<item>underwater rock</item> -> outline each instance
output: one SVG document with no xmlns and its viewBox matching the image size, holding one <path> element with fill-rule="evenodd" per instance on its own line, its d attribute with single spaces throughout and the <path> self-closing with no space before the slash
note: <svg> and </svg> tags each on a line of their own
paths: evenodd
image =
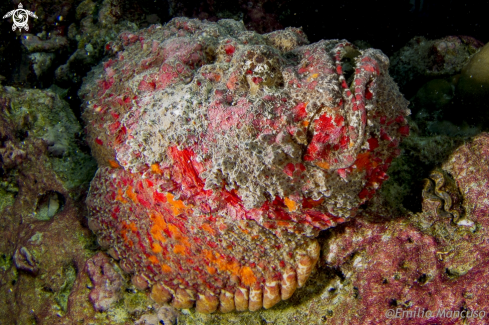
<svg viewBox="0 0 489 325">
<path fill-rule="evenodd" d="M 420 84 L 426 83 L 429 79 L 451 76 L 459 73 L 474 53 L 483 46 L 483 43 L 469 36 L 448 36 L 443 38 L 434 40 L 429 40 L 423 37 L 415 37 L 410 42 L 391 57 L 391 66 L 390 71 L 393 77 L 405 95 L 409 98 L 415 94 Z"/>
<path fill-rule="evenodd" d="M 165 324 L 173 325 L 178 323 L 178 316 L 179 314 L 177 310 L 170 306 L 161 306 L 157 311 L 158 319 L 164 323 Z"/>
<path fill-rule="evenodd" d="M 342 282 L 352 294 L 355 287 L 356 299 L 349 295 L 329 294 L 326 301 L 334 301 L 338 308 L 333 308 L 335 316 L 331 324 L 339 324 L 345 321 L 352 324 L 381 323 L 403 324 L 403 319 L 391 320 L 385 316 L 389 309 L 405 311 L 431 311 L 434 315 L 421 318 L 432 321 L 444 321 L 436 311 L 468 311 L 487 312 L 488 304 L 486 287 L 488 273 L 489 245 L 486 240 L 489 219 L 487 215 L 489 188 L 485 180 L 489 175 L 489 169 L 485 163 L 489 156 L 489 134 L 483 133 L 455 150 L 445 163 L 431 174 L 430 186 L 425 188 L 423 195 L 423 212 L 404 218 L 378 223 L 383 218 L 374 212 L 367 218 L 360 217 L 349 223 L 334 229 L 323 245 L 326 266 L 340 269 L 345 278 Z"/>
<path fill-rule="evenodd" d="M 174 308 L 170 306 L 163 306 L 157 309 L 157 314 L 151 313 L 153 314 L 145 314 L 134 324 L 139 325 L 158 325 L 162 324 L 169 325 L 176 325 L 178 320 L 178 315 L 179 315 L 178 311 Z"/>
<path fill-rule="evenodd" d="M 470 114 L 478 119 L 481 117 L 481 112 L 487 112 L 489 97 L 489 44 L 486 44 L 479 52 L 475 54 L 462 70 L 462 72 L 457 85 L 457 94 L 463 106 Z M 482 114 L 482 116 L 487 122 L 488 118 L 487 113 L 486 114 Z"/>
<path fill-rule="evenodd" d="M 6 140 L 3 145 L 0 149 L 0 156 L 2 160 L 3 165 L 1 166 L 7 169 L 13 168 L 22 164 L 26 157 L 26 152 L 17 146 L 14 141 Z"/>
<path fill-rule="evenodd" d="M 97 311 L 104 311 L 108 309 L 121 298 L 121 291 L 123 284 L 123 278 L 114 268 L 111 264 L 109 258 L 104 253 L 100 252 L 88 260 L 86 265 L 87 271 L 93 284 L 89 297 L 90 300 Z"/>
<path fill-rule="evenodd" d="M 85 0 L 80 3 L 76 9 L 76 22 L 69 26 L 67 35 L 69 40 L 77 43 L 77 49 L 71 54 L 66 63 L 58 67 L 55 72 L 55 77 L 58 82 L 63 83 L 77 83 L 90 67 L 98 63 L 104 54 L 110 48 L 105 45 L 116 38 L 119 32 L 124 31 L 131 31 L 136 29 L 135 25 L 127 21 L 121 21 L 122 14 L 123 10 L 121 2 L 112 0 L 105 0 L 99 3 L 89 0 Z"/>
<path fill-rule="evenodd" d="M 422 86 L 418 91 L 413 102 L 417 110 L 424 108 L 430 111 L 441 109 L 445 106 L 450 103 L 453 98 L 454 88 L 449 82 L 443 79 L 433 79 Z"/>
<path fill-rule="evenodd" d="M 55 58 L 55 54 L 53 53 L 49 53 L 37 52 L 29 55 L 29 58 L 32 64 L 32 66 L 37 77 L 38 78 L 40 78 L 47 73 L 47 72 L 51 66 L 52 63 Z"/>
<path fill-rule="evenodd" d="M 25 247 L 20 247 L 22 248 L 17 249 L 13 257 L 14 263 L 17 269 L 28 272 L 29 273 L 36 276 L 39 271 L 39 269 L 36 262 L 33 257 L 30 253 Z"/>
<path fill-rule="evenodd" d="M 59 51 L 68 46 L 68 40 L 64 37 L 57 35 L 53 35 L 53 37 L 49 39 L 42 39 L 35 35 L 29 34 L 23 34 L 21 38 L 22 43 L 30 53 L 41 52 L 54 52 Z"/>
<path fill-rule="evenodd" d="M 95 239 L 88 228 L 84 227 L 86 211 L 84 201 L 96 163 L 90 155 L 79 147 L 81 127 L 66 102 L 51 92 L 42 90 L 0 87 L 0 239 L 0 321 L 6 324 L 31 324 L 35 323 L 58 324 L 64 323 L 71 324 L 92 316 L 95 312 L 88 299 L 88 276 L 83 271 L 86 260 L 94 253 L 85 247 L 96 246 Z"/>
<path fill-rule="evenodd" d="M 244 22 L 247 30 L 256 32 L 260 34 L 267 33 L 277 30 L 284 29 L 280 21 L 284 16 L 291 15 L 290 11 L 293 10 L 286 1 L 274 1 L 272 6 L 267 0 L 254 0 L 246 1 L 224 2 L 185 0 L 181 1 L 168 0 L 169 14 L 173 17 L 183 17 L 196 18 L 215 22 L 226 18 Z"/>
<path fill-rule="evenodd" d="M 47 148 L 46 158 L 59 179 L 68 190 L 90 181 L 96 167 L 94 160 L 89 154 L 82 151 L 77 143 L 77 138 L 81 136 L 82 130 L 68 104 L 52 92 L 33 89 L 22 90 L 11 87 L 0 87 L 0 102 L 4 109 L 0 112 L 0 116 L 4 122 L 0 127 L 0 135 L 3 139 L 0 148 L 0 153 L 7 169 L 14 169 L 22 164 L 30 149 L 32 156 L 34 150 L 29 148 L 32 141 L 38 141 L 35 146 L 40 146 L 37 151 L 43 151 Z"/>
<path fill-rule="evenodd" d="M 26 54 L 22 56 L 22 63 L 24 66 L 25 72 L 17 77 L 18 81 L 24 84 L 29 84 L 35 82 L 37 78 L 38 85 L 43 85 L 46 80 L 50 79 L 55 67 L 52 67 L 52 63 L 58 61 L 55 59 L 65 56 L 69 43 L 66 37 L 62 36 L 55 32 L 49 32 L 48 34 L 44 28 L 43 32 L 37 35 L 29 34 L 24 34 L 20 37 L 22 44 L 25 49 Z M 29 73 L 33 70 L 34 74 Z"/>
<path fill-rule="evenodd" d="M 39 220 L 45 220 L 43 221 L 49 220 L 57 214 L 62 208 L 64 201 L 64 197 L 60 193 L 51 191 L 39 196 L 37 204 L 36 211 L 36 218 Z"/>
<path fill-rule="evenodd" d="M 388 58 L 376 49 L 358 50 L 346 41 L 323 41 L 309 45 L 301 29 L 291 28 L 263 35 L 247 31 L 241 23 L 231 20 L 214 23 L 178 18 L 163 26 L 154 25 L 135 34 L 126 32 L 112 46 L 114 56 L 90 72 L 79 94 L 84 102 L 89 144 L 99 164 L 87 201 L 90 213 L 89 224 L 103 248 L 115 251 L 125 272 L 132 274 L 133 282 L 140 290 L 160 284 L 165 297 L 177 308 L 191 308 L 206 313 L 269 308 L 292 295 L 296 288 L 304 286 L 319 257 L 318 244 L 314 238 L 320 230 L 329 228 L 355 215 L 359 205 L 368 200 L 387 177 L 385 173 L 392 159 L 399 154 L 398 143 L 410 133 L 405 116 L 409 114 L 407 103 L 388 74 Z"/>
</svg>

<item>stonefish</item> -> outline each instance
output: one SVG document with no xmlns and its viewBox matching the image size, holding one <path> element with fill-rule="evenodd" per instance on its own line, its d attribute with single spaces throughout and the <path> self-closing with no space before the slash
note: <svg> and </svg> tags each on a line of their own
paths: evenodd
<svg viewBox="0 0 489 325">
<path fill-rule="evenodd" d="M 96 234 L 100 244 L 132 278 L 133 285 L 142 290 L 150 290 L 154 300 L 160 303 L 169 302 L 178 309 L 195 306 L 198 312 L 228 312 L 269 308 L 292 295 L 296 289 L 304 285 L 319 258 L 320 248 L 315 238 L 319 232 L 355 216 L 360 205 L 370 198 L 386 179 L 388 166 L 399 153 L 398 145 L 402 137 L 409 135 L 407 103 L 388 73 L 388 58 L 376 49 L 361 50 L 345 40 L 324 40 L 310 45 L 301 29 L 289 28 L 263 35 L 246 30 L 241 22 L 221 20 L 216 23 L 176 17 L 164 26 L 154 25 L 135 34 L 122 33 L 118 40 L 107 45 L 110 58 L 92 70 L 79 93 L 83 100 L 88 139 L 99 166 L 88 196 L 89 226 Z"/>
</svg>

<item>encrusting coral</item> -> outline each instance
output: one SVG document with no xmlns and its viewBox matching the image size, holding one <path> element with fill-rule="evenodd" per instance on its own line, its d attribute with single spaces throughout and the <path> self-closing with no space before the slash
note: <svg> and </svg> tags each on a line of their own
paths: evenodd
<svg viewBox="0 0 489 325">
<path fill-rule="evenodd" d="M 241 22 L 222 20 L 215 23 L 177 17 L 164 26 L 155 25 L 135 33 L 122 33 L 119 40 L 109 44 L 113 56 L 94 69 L 85 80 L 79 95 L 84 99 L 89 144 L 99 164 L 87 201 L 90 213 L 89 226 L 97 234 L 100 245 L 117 260 L 124 271 L 131 274 L 133 285 L 142 290 L 151 287 L 151 296 L 159 303 L 171 301 L 176 308 L 195 308 L 200 312 L 257 310 L 270 307 L 289 297 L 306 282 L 319 257 L 319 246 L 315 238 L 319 232 L 354 216 L 359 206 L 371 197 L 387 177 L 386 172 L 393 158 L 399 155 L 398 143 L 410 133 L 405 116 L 409 114 L 407 103 L 388 74 L 388 58 L 376 49 L 359 50 L 346 41 L 332 40 L 309 44 L 301 29 L 292 28 L 261 35 L 246 30 Z"/>
</svg>

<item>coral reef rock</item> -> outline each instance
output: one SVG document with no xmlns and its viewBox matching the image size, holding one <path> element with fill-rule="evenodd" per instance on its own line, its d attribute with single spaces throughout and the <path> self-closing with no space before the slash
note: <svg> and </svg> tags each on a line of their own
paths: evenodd
<svg viewBox="0 0 489 325">
<path fill-rule="evenodd" d="M 0 280 L 0 324 L 86 324 L 98 314 L 89 303 L 87 286 L 90 280 L 84 271 L 85 262 L 95 253 L 87 247 L 96 247 L 95 237 L 86 226 L 84 200 L 88 191 L 89 183 L 96 171 L 96 161 L 84 149 L 81 133 L 82 129 L 67 103 L 50 91 L 33 89 L 21 89 L 10 87 L 0 87 Z"/>
<path fill-rule="evenodd" d="M 107 49 L 106 44 L 116 38 L 119 33 L 124 30 L 127 31 L 136 29 L 135 25 L 127 21 L 121 20 L 122 14 L 121 1 L 105 0 L 99 3 L 89 0 L 85 0 L 80 3 L 76 9 L 75 22 L 71 24 L 67 30 L 67 36 L 69 41 L 77 44 L 76 50 L 71 54 L 66 63 L 58 67 L 55 72 L 55 77 L 58 83 L 67 84 L 79 82 L 81 77 L 88 71 L 90 67 L 97 64 L 101 59 Z"/>
<path fill-rule="evenodd" d="M 90 293 L 89 297 L 94 306 L 95 309 L 99 311 L 105 311 L 113 304 L 117 302 L 120 298 L 120 293 L 123 283 L 123 278 L 114 268 L 110 263 L 109 257 L 100 252 L 88 260 L 86 265 L 87 271 L 94 286 Z"/>
<path fill-rule="evenodd" d="M 359 206 L 371 198 L 387 176 L 386 171 L 393 158 L 399 155 L 398 143 L 409 134 L 407 103 L 388 74 L 388 58 L 376 49 L 359 50 L 347 41 L 331 40 L 310 44 L 301 29 L 291 28 L 262 35 L 246 30 L 242 23 L 227 19 L 214 23 L 177 17 L 164 26 L 154 25 L 136 33 L 124 32 L 109 46 L 113 56 L 89 72 L 79 93 L 84 102 L 84 118 L 87 123 L 87 139 L 100 166 L 87 197 L 90 228 L 97 234 L 99 243 L 117 260 L 124 271 L 131 274 L 134 286 L 141 290 L 149 289 L 154 300 L 162 303 L 170 301 L 175 308 L 189 308 L 196 305 L 196 310 L 203 313 L 267 309 L 291 296 L 296 289 L 304 285 L 319 257 L 318 233 L 354 216 Z"/>
<path fill-rule="evenodd" d="M 22 90 L 11 87 L 0 87 L 0 104 L 3 108 L 0 112 L 0 156 L 5 170 L 16 169 L 22 165 L 23 161 L 32 159 L 33 153 L 32 145 L 38 147 L 39 151 L 47 149 L 46 159 L 59 180 L 66 189 L 70 190 L 84 184 L 89 183 L 96 169 L 96 164 L 93 158 L 87 153 L 83 152 L 83 143 L 81 135 L 82 129 L 68 104 L 53 92 L 33 89 Z M 30 156 L 26 153 L 30 152 Z"/>
<path fill-rule="evenodd" d="M 476 116 L 478 118 L 481 114 L 481 110 L 486 110 L 489 97 L 489 45 L 487 44 L 477 53 L 476 53 L 462 70 L 460 78 L 457 87 L 457 93 L 460 97 L 464 106 L 470 111 L 472 116 Z M 487 125 L 488 118 L 487 114 L 482 114 Z"/>
<path fill-rule="evenodd" d="M 429 40 L 423 37 L 414 37 L 408 44 L 402 48 L 391 57 L 392 64 L 390 70 L 393 78 L 399 85 L 404 94 L 410 96 L 414 89 L 417 89 L 418 85 L 424 83 L 433 78 L 440 78 L 453 75 L 460 73 L 463 67 L 468 63 L 471 58 L 484 44 L 469 36 L 448 36 L 443 38 L 433 40 Z"/>
<path fill-rule="evenodd" d="M 324 309 L 332 309 L 336 316 L 330 324 L 370 324 L 377 323 L 406 324 L 406 319 L 387 319 L 388 310 L 402 313 L 419 311 L 423 314 L 413 321 L 417 324 L 436 323 L 444 324 L 463 323 L 463 310 L 469 324 L 485 324 L 488 310 L 487 289 L 488 251 L 487 233 L 488 225 L 487 206 L 488 186 L 486 181 L 489 171 L 486 161 L 489 154 L 489 134 L 483 133 L 456 149 L 441 166 L 432 172 L 423 191 L 423 211 L 412 215 L 387 222 L 377 222 L 382 218 L 376 214 L 373 222 L 361 217 L 334 229 L 323 245 L 325 264 L 341 271 L 345 277 L 338 289 L 344 292 L 333 291 L 324 293 L 323 307 L 314 309 L 311 313 Z"/>
</svg>

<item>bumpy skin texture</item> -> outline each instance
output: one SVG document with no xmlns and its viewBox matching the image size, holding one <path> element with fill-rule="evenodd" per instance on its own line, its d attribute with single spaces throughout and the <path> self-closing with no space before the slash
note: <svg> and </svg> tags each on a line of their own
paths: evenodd
<svg viewBox="0 0 489 325">
<path fill-rule="evenodd" d="M 359 51 L 346 41 L 323 41 L 310 45 L 300 29 L 291 28 L 263 35 L 246 31 L 242 24 L 228 19 L 213 23 L 178 18 L 163 27 L 155 25 L 136 34 L 122 33 L 119 41 L 111 44 L 115 56 L 93 70 L 79 93 L 84 99 L 89 141 L 100 168 L 92 184 L 88 201 L 91 229 L 97 233 L 100 243 L 121 261 L 121 268 L 134 274 L 133 283 L 142 290 L 151 284 L 154 296 L 172 299 L 175 307 L 188 308 L 197 300 L 197 310 L 205 312 L 222 311 L 269 308 L 304 284 L 318 258 L 317 233 L 355 215 L 357 208 L 369 198 L 387 177 L 385 173 L 392 159 L 400 153 L 397 147 L 401 138 L 410 132 L 404 117 L 409 113 L 406 102 L 387 73 L 388 59 L 378 50 Z"/>
</svg>

